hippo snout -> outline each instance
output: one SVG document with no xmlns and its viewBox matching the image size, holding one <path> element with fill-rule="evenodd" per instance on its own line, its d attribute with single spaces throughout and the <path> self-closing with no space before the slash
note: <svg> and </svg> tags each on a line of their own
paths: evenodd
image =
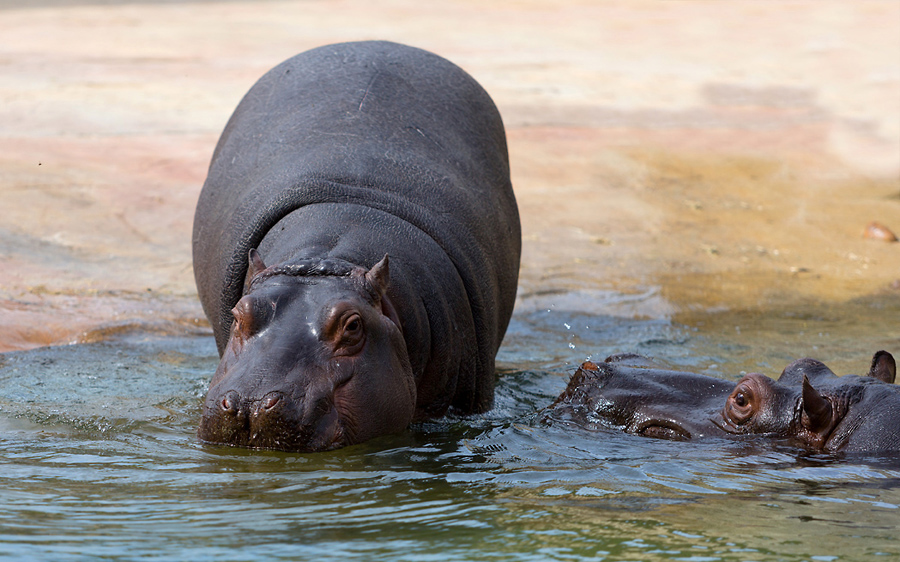
<svg viewBox="0 0 900 562">
<path fill-rule="evenodd" d="M 204 406 L 198 436 L 202 441 L 254 448 L 302 451 L 317 451 L 336 447 L 342 435 L 339 418 L 331 401 L 324 397 L 310 402 L 303 397 L 298 399 L 280 391 L 271 391 L 261 397 L 242 396 L 237 390 L 228 390 L 216 398 L 207 400 Z"/>
<path fill-rule="evenodd" d="M 208 415 L 219 416 L 236 427 L 257 425 L 261 423 L 265 424 L 268 417 L 275 416 L 278 409 L 283 409 L 286 402 L 285 395 L 281 392 L 270 392 L 260 399 L 255 400 L 243 398 L 236 390 L 229 390 L 215 403 L 215 411 L 210 412 L 210 408 L 205 408 L 204 418 Z"/>
</svg>

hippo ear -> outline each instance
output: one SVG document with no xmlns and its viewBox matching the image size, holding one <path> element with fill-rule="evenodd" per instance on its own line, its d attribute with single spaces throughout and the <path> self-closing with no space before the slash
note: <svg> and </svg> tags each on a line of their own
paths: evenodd
<svg viewBox="0 0 900 562">
<path fill-rule="evenodd" d="M 389 285 L 389 258 L 387 254 L 365 274 L 367 281 L 380 297 L 384 295 Z"/>
<path fill-rule="evenodd" d="M 249 250 L 248 280 L 253 278 L 262 271 L 267 268 L 257 250 L 258 249 L 253 248 Z"/>
<path fill-rule="evenodd" d="M 834 420 L 834 411 L 830 402 L 819 394 L 809 382 L 804 374 L 802 384 L 802 423 L 805 428 L 815 433 L 820 433 L 830 428 Z"/>
<path fill-rule="evenodd" d="M 887 383 L 891 384 L 895 382 L 896 372 L 896 363 L 892 355 L 886 351 L 882 350 L 875 353 L 868 375 L 881 380 Z"/>
</svg>

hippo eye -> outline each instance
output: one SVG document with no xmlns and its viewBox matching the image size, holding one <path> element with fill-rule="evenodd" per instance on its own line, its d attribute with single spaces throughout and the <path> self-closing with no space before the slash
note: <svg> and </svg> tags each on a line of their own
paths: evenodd
<svg viewBox="0 0 900 562">
<path fill-rule="evenodd" d="M 743 384 L 739 384 L 737 387 L 727 399 L 725 411 L 726 417 L 734 423 L 740 425 L 745 423 L 752 418 L 754 411 L 754 394 L 749 385 Z"/>
<path fill-rule="evenodd" d="M 358 313 L 352 313 L 343 320 L 340 338 L 340 346 L 347 352 L 352 353 L 356 351 L 356 347 L 364 341 L 365 332 L 362 319 Z"/>
<path fill-rule="evenodd" d="M 233 330 L 233 334 L 243 341 L 253 335 L 257 328 L 257 323 L 253 313 L 253 308 L 254 304 L 252 300 L 247 297 L 243 297 L 231 311 L 235 321 Z"/>
<path fill-rule="evenodd" d="M 276 303 L 268 299 L 255 297 L 250 295 L 244 295 L 231 311 L 235 321 L 234 328 L 234 334 L 241 339 L 245 340 L 262 331 L 270 319 L 275 310 Z"/>
</svg>

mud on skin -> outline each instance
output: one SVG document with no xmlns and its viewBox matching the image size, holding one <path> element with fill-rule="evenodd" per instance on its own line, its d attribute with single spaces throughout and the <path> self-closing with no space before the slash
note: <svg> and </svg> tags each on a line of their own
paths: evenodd
<svg viewBox="0 0 900 562">
<path fill-rule="evenodd" d="M 821 362 L 808 358 L 796 360 L 786 367 L 777 381 L 758 373 L 751 373 L 736 382 L 696 374 L 662 369 L 646 358 L 634 355 L 615 355 L 600 363 L 585 362 L 574 374 L 566 389 L 544 414 L 548 423 L 561 422 L 594 430 L 616 428 L 641 436 L 687 441 L 710 438 L 742 439 L 749 436 L 783 441 L 815 452 L 873 452 L 900 451 L 900 387 L 895 385 L 896 363 L 891 353 L 880 351 L 874 355 L 868 374 L 837 376 Z"/>
<path fill-rule="evenodd" d="M 241 100 L 218 142 L 195 214 L 193 242 L 194 271 L 201 302 L 213 328 L 221 360 L 205 399 L 198 434 L 203 441 L 246 447 L 315 452 L 345 446 L 404 429 L 413 420 L 443 415 L 451 408 L 461 413 L 483 412 L 492 406 L 495 356 L 511 316 L 516 292 L 521 244 L 519 216 L 510 181 L 506 138 L 500 115 L 487 93 L 465 71 L 431 53 L 385 41 L 328 45 L 293 57 L 264 75 Z"/>
</svg>

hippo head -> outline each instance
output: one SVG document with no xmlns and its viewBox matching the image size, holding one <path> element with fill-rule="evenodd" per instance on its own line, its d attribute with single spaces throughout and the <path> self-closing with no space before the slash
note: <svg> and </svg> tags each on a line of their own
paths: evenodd
<svg viewBox="0 0 900 562">
<path fill-rule="evenodd" d="M 593 429 L 613 427 L 641 436 L 679 440 L 690 440 L 722 432 L 714 422 L 717 414 L 735 383 L 702 375 L 656 368 L 650 360 L 636 355 L 624 354 L 610 357 L 601 363 L 585 362 L 573 375 L 567 387 L 551 408 L 552 417 Z"/>
<path fill-rule="evenodd" d="M 416 388 L 399 319 L 386 293 L 389 282 L 388 256 L 368 270 L 344 263 L 342 267 L 330 267 L 327 263 L 266 267 L 257 253 L 251 250 L 248 290 L 232 310 L 234 317 L 230 337 L 204 402 L 198 435 L 202 441 L 248 447 L 294 451 L 321 451 L 358 443 L 374 437 L 403 430 L 413 419 L 416 401 Z"/>
<path fill-rule="evenodd" d="M 648 360 L 632 355 L 614 356 L 599 364 L 586 362 L 576 371 L 567 387 L 550 410 L 550 417 L 590 428 L 616 427 L 638 435 L 679 440 L 689 440 L 712 436 L 735 438 L 752 435 L 783 439 L 815 452 L 900 450 L 900 387 L 893 385 L 897 366 L 890 353 L 881 350 L 875 354 L 868 376 L 847 375 L 839 378 L 821 362 L 811 359 L 802 359 L 789 364 L 777 382 L 759 373 L 748 374 L 736 383 L 707 376 L 655 368 Z"/>
</svg>

